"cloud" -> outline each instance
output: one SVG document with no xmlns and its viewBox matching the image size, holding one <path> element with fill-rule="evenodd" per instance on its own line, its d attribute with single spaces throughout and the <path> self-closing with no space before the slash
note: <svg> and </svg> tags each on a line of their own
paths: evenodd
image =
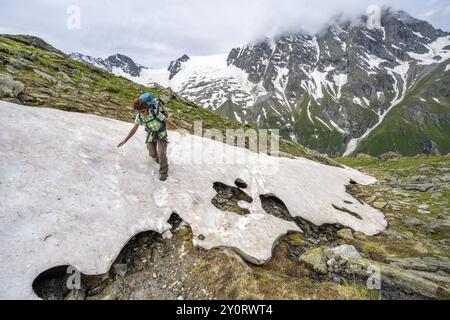
<svg viewBox="0 0 450 320">
<path fill-rule="evenodd" d="M 316 32 L 336 15 L 341 14 L 351 19 L 365 12 L 367 7 L 372 4 L 391 6 L 395 9 L 403 9 L 415 17 L 424 18 L 436 26 L 446 30 L 450 29 L 450 14 L 447 0 L 362 0 L 358 1 L 348 0 L 224 0 L 129 0 L 125 2 L 106 0 L 91 1 L 87 0 L 31 0 L 17 1 L 7 0 L 2 2 L 0 14 L 0 32 L 32 34 L 43 38 L 58 48 L 68 53 L 76 51 L 95 56 L 105 57 L 111 54 L 120 53 L 128 55 L 138 62 L 151 67 L 166 67 L 170 61 L 186 53 L 190 55 L 204 55 L 228 52 L 231 48 L 265 36 L 272 36 L 280 32 L 301 30 Z M 81 11 L 81 30 L 70 30 L 66 27 L 67 9 L 70 5 L 77 5 Z"/>
</svg>

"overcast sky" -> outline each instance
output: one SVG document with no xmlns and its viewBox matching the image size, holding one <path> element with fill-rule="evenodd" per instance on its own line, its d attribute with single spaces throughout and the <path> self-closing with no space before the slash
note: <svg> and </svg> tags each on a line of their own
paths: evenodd
<svg viewBox="0 0 450 320">
<path fill-rule="evenodd" d="M 78 52 L 104 58 L 115 53 L 127 54 L 137 62 L 153 68 L 167 67 L 170 61 L 186 53 L 190 55 L 205 55 L 223 53 L 228 53 L 230 49 L 261 37 L 274 35 L 284 30 L 305 30 L 315 32 L 335 15 L 342 14 L 350 18 L 363 14 L 370 4 L 383 5 L 407 11 L 414 17 L 425 20 L 446 31 L 450 31 L 450 0 L 444 0 L 260 0 L 124 0 L 0 0 L 0 33 L 29 34 L 41 37 L 57 48 L 67 53 Z M 80 10 L 80 29 L 67 28 L 67 19 L 75 16 L 67 13 L 71 5 L 76 5 Z"/>
</svg>

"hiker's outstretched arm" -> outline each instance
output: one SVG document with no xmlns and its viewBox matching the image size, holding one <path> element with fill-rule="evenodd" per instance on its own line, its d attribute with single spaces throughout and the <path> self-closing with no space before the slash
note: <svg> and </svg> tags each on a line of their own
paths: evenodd
<svg viewBox="0 0 450 320">
<path fill-rule="evenodd" d="M 178 127 L 170 118 L 166 117 L 164 121 L 175 130 L 179 128 Z"/>
<path fill-rule="evenodd" d="M 119 148 L 125 144 L 134 136 L 137 131 L 139 127 L 138 123 L 137 125 L 136 123 L 133 128 L 131 130 L 128 135 L 118 146 L 118 148 Z"/>
</svg>

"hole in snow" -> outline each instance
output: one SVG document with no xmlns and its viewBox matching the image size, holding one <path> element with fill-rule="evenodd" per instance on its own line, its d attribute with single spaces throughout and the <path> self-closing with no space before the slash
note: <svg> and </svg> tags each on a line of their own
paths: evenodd
<svg viewBox="0 0 450 320">
<path fill-rule="evenodd" d="M 244 181 L 243 180 L 238 178 L 238 179 L 235 180 L 235 184 L 238 188 L 242 189 L 246 189 L 248 186 L 248 184 Z"/>
<path fill-rule="evenodd" d="M 269 214 L 270 214 L 278 218 L 289 221 L 293 221 L 293 219 L 286 206 L 285 205 L 279 198 L 272 194 L 267 194 L 265 195 L 260 195 L 260 199 L 262 204 L 263 209 Z"/>
<path fill-rule="evenodd" d="M 309 242 L 318 243 L 334 241 L 337 237 L 337 231 L 341 230 L 343 226 L 339 224 L 325 224 L 318 226 L 301 217 L 293 217 L 282 200 L 272 194 L 260 195 L 262 207 L 267 213 L 279 218 L 289 221 L 294 221 L 303 231 L 305 237 Z"/>
<path fill-rule="evenodd" d="M 232 212 L 241 215 L 245 215 L 250 214 L 249 210 L 240 206 L 238 202 L 243 201 L 251 203 L 253 200 L 249 195 L 237 187 L 229 186 L 223 183 L 219 182 L 214 182 L 213 187 L 217 194 L 211 201 L 214 206 L 220 210 Z"/>
<path fill-rule="evenodd" d="M 339 207 L 333 204 L 332 206 L 337 210 L 347 213 L 360 220 L 363 220 L 361 216 L 360 216 L 356 213 L 348 209 L 343 207 Z"/>
<path fill-rule="evenodd" d="M 67 265 L 57 266 L 49 269 L 38 275 L 33 282 L 32 288 L 38 297 L 45 300 L 61 300 L 69 298 L 82 300 L 87 297 L 98 295 L 114 278 L 122 276 L 127 273 L 140 272 L 145 265 L 141 258 L 142 255 L 148 256 L 152 259 L 154 252 L 159 244 L 164 241 L 161 235 L 153 231 L 141 232 L 135 236 L 126 244 L 117 257 L 108 273 L 100 275 L 87 275 L 78 272 L 77 268 Z M 177 213 L 173 213 L 168 221 L 172 225 L 172 229 L 176 229 L 184 223 Z M 68 284 L 74 284 L 69 288 Z M 78 288 L 80 289 L 74 290 L 70 288 Z M 78 284 L 79 287 L 74 285 Z"/>
<path fill-rule="evenodd" d="M 67 271 L 70 266 L 64 265 L 66 266 L 58 266 L 45 271 L 40 274 L 33 282 L 32 287 L 34 291 L 40 298 L 48 300 L 62 300 L 70 292 L 66 285 L 68 278 L 70 275 Z"/>
</svg>

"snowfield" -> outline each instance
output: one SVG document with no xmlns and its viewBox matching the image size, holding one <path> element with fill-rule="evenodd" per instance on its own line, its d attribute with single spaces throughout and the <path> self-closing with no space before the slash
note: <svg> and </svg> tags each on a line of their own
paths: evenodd
<svg viewBox="0 0 450 320">
<path fill-rule="evenodd" d="M 293 159 L 269 157 L 200 137 L 169 132 L 169 152 L 170 177 L 164 184 L 158 180 L 158 166 L 148 157 L 144 142 L 144 132 L 140 131 L 137 137 L 119 150 L 115 147 L 125 137 L 132 125 L 128 123 L 86 114 L 72 113 L 51 109 L 27 107 L 0 101 L 0 299 L 37 299 L 31 287 L 33 280 L 42 272 L 58 265 L 73 265 L 83 273 L 90 275 L 106 273 L 125 244 L 135 235 L 144 231 L 168 232 L 171 227 L 167 222 L 172 212 L 176 212 L 193 230 L 193 244 L 204 248 L 231 247 L 249 261 L 261 264 L 270 259 L 274 245 L 281 236 L 291 231 L 301 232 L 296 224 L 272 216 L 262 209 L 259 196 L 263 194 L 273 194 L 285 203 L 292 216 L 300 216 L 318 225 L 326 223 L 339 223 L 371 236 L 386 229 L 387 223 L 381 212 L 355 199 L 344 190 L 350 179 L 362 184 L 374 183 L 375 179 L 352 169 L 327 166 L 303 158 Z M 250 211 L 249 215 L 243 216 L 217 209 L 210 201 L 217 194 L 213 188 L 214 181 L 232 186 L 238 177 L 249 185 L 244 191 L 253 198 L 254 202 L 239 204 Z M 244 155 L 248 162 L 227 164 L 223 160 Z M 334 207 L 347 209 L 358 214 L 361 219 Z M 203 153 L 203 161 L 198 161 L 198 152 Z"/>
</svg>

